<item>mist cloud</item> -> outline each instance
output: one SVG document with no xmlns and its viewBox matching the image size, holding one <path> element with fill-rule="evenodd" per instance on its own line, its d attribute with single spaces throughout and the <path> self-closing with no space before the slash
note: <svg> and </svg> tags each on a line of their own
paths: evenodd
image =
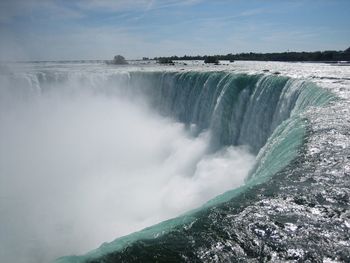
<svg viewBox="0 0 350 263">
<path fill-rule="evenodd" d="M 62 255 L 83 253 L 117 237 L 138 230 L 197 207 L 216 195 L 241 185 L 255 159 L 243 149 L 230 147 L 215 153 L 210 153 L 209 145 L 210 133 L 205 132 L 194 138 L 183 125 L 158 115 L 141 100 L 130 101 L 120 95 L 103 92 L 103 82 L 98 83 L 99 91 L 89 86 L 88 82 L 73 78 L 62 82 L 47 84 L 45 93 L 25 80 L 29 76 L 25 75 L 14 81 L 13 77 L 1 76 L 0 132 L 0 262 L 35 263 L 46 262 Z"/>
</svg>

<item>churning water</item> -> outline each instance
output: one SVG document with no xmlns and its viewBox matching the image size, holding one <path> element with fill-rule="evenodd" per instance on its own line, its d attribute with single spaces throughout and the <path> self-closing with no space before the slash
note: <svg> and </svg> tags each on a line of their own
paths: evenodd
<svg viewBox="0 0 350 263">
<path fill-rule="evenodd" d="M 32 63 L 3 68 L 0 77 L 0 211 L 0 260 L 6 262 L 47 262 L 63 255 L 84 253 L 103 243 L 182 214 L 186 214 L 149 229 L 115 241 L 81 258 L 62 258 L 62 262 L 72 262 L 96 259 L 119 251 L 125 246 L 139 240 L 157 237 L 185 224 L 184 230 L 203 217 L 201 213 L 234 199 L 242 193 L 248 193 L 251 187 L 265 183 L 299 156 L 311 122 L 316 119 L 307 113 L 313 107 L 323 107 L 337 100 L 336 95 L 312 83 L 296 70 L 292 71 L 294 77 L 299 74 L 304 79 L 299 79 L 267 73 L 262 74 L 257 64 L 243 64 L 239 72 L 231 72 L 198 66 L 183 71 L 158 67 L 111 67 L 96 63 Z M 260 64 L 272 70 L 278 64 Z M 318 66 L 321 75 L 328 71 Z M 201 256 L 201 249 L 193 249 L 197 254 Z"/>
</svg>

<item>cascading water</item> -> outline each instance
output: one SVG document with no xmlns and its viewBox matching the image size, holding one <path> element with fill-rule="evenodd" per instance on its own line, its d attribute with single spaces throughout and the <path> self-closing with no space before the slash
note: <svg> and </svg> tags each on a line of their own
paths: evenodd
<svg viewBox="0 0 350 263">
<path fill-rule="evenodd" d="M 143 155 L 163 155 L 166 150 L 168 158 L 160 160 L 166 163 L 160 171 L 140 164 L 145 175 L 153 179 L 154 189 L 165 186 L 155 181 L 168 180 L 167 193 L 153 196 L 155 204 L 162 198 L 176 207 L 179 203 L 186 203 L 168 213 L 143 222 L 148 225 L 180 214 L 190 209 L 197 208 L 178 217 L 118 239 L 82 256 L 63 257 L 56 262 L 76 262 L 155 261 L 204 261 L 257 258 L 259 250 L 264 256 L 273 254 L 273 242 L 264 248 L 246 228 L 250 228 L 259 238 L 270 237 L 274 233 L 259 235 L 284 224 L 285 219 L 277 219 L 273 226 L 259 225 L 246 213 L 250 208 L 258 221 L 267 223 L 264 206 L 272 206 L 274 202 L 257 204 L 261 200 L 279 195 L 278 189 L 288 186 L 289 175 L 305 161 L 302 153 L 310 136 L 310 107 L 323 107 L 336 99 L 333 94 L 308 81 L 268 74 L 252 74 L 227 72 L 175 71 L 156 71 L 122 70 L 89 74 L 79 71 L 38 71 L 4 78 L 7 83 L 4 87 L 16 86 L 23 88 L 19 90 L 2 89 L 2 94 L 6 94 L 5 108 L 11 108 L 8 98 L 28 101 L 28 97 L 49 98 L 43 109 L 59 107 L 62 97 L 69 97 L 69 103 L 63 105 L 74 108 L 65 112 L 63 116 L 76 112 L 75 104 L 84 105 L 91 110 L 76 117 L 88 118 L 85 124 L 87 130 L 91 119 L 103 128 L 111 129 L 110 133 L 101 135 L 108 137 L 114 133 L 118 134 L 120 125 L 128 126 L 128 122 L 123 122 L 113 127 L 104 124 L 123 114 L 142 124 L 133 127 L 130 135 L 136 138 L 144 133 L 152 135 L 153 142 L 140 149 L 159 148 L 160 152 L 145 151 L 135 161 L 142 162 Z M 155 111 L 161 114 L 154 125 L 148 126 L 155 118 L 142 115 L 145 110 L 151 112 Z M 101 114 L 114 113 L 102 122 L 98 121 Z M 170 173 L 167 177 L 151 177 L 152 173 Z M 175 132 L 172 127 L 164 133 L 155 130 L 165 130 L 170 123 L 175 126 Z M 91 103 L 90 99 L 102 96 L 101 101 Z M 101 189 L 114 190 L 102 183 Z M 161 144 L 171 144 L 168 148 L 157 147 Z M 100 184 L 98 179 L 87 182 L 93 184 Z M 145 214 L 152 217 L 152 213 L 141 211 L 140 215 Z M 118 148 L 125 138 L 113 145 Z M 169 209 L 166 205 L 160 205 L 160 210 Z M 136 109 L 128 103 L 143 106 Z M 129 115 L 134 110 L 139 117 Z M 159 159 L 153 163 L 159 167 Z M 125 137 L 130 130 L 124 129 Z M 72 118 L 70 127 L 77 118 Z M 135 229 L 145 226 L 140 223 Z M 108 98 L 119 98 L 113 102 Z M 115 109 L 113 103 L 121 105 Z M 252 154 L 257 156 L 254 163 Z M 283 258 L 284 253 L 280 255 L 276 258 Z M 283 202 L 290 200 L 286 196 Z M 144 142 L 137 140 L 138 145 Z M 142 171 L 136 169 L 135 174 Z M 146 162 L 153 162 L 146 158 Z"/>
<path fill-rule="evenodd" d="M 185 124 L 195 124 L 200 130 L 209 129 L 213 132 L 213 139 L 220 145 L 248 145 L 253 153 L 257 153 L 277 126 L 289 117 L 294 112 L 298 113 L 309 106 L 321 106 L 328 102 L 332 95 L 324 90 L 320 89 L 311 83 L 273 75 L 258 75 L 236 74 L 221 72 L 202 73 L 198 72 L 169 73 L 146 73 L 134 72 L 129 74 L 129 86 L 133 90 L 137 89 L 151 99 L 151 104 L 161 112 L 174 117 Z"/>
</svg>

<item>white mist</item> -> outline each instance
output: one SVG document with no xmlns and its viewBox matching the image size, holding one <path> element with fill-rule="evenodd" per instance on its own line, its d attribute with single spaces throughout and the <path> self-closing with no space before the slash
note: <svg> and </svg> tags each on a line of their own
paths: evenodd
<svg viewBox="0 0 350 263">
<path fill-rule="evenodd" d="M 46 262 L 63 255 L 83 253 L 117 237 L 130 233 L 197 207 L 217 195 L 242 184 L 255 159 L 242 148 L 229 147 L 213 154 L 208 153 L 209 133 L 205 132 L 196 137 L 192 137 L 181 124 L 160 116 L 141 103 L 131 102 L 124 98 L 85 91 L 85 86 L 76 82 L 53 86 L 54 91 L 39 95 L 21 97 L 8 95 L 12 90 L 22 90 L 8 85 L 1 101 L 7 101 L 0 108 L 0 262 L 35 263 Z M 67 92 L 66 85 L 74 86 L 74 92 Z"/>
</svg>

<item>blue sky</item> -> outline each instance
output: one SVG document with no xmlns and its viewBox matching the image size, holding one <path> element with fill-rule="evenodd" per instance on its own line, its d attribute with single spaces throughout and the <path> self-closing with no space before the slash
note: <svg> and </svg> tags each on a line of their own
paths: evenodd
<svg viewBox="0 0 350 263">
<path fill-rule="evenodd" d="M 129 59 L 171 55 L 222 54 L 244 52 L 273 52 L 288 51 L 342 50 L 350 46 L 350 0 L 210 0 L 69 0 L 0 0 L 0 59 L 50 60 L 69 59 L 108 59 L 117 54 L 122 54 Z"/>
</svg>

